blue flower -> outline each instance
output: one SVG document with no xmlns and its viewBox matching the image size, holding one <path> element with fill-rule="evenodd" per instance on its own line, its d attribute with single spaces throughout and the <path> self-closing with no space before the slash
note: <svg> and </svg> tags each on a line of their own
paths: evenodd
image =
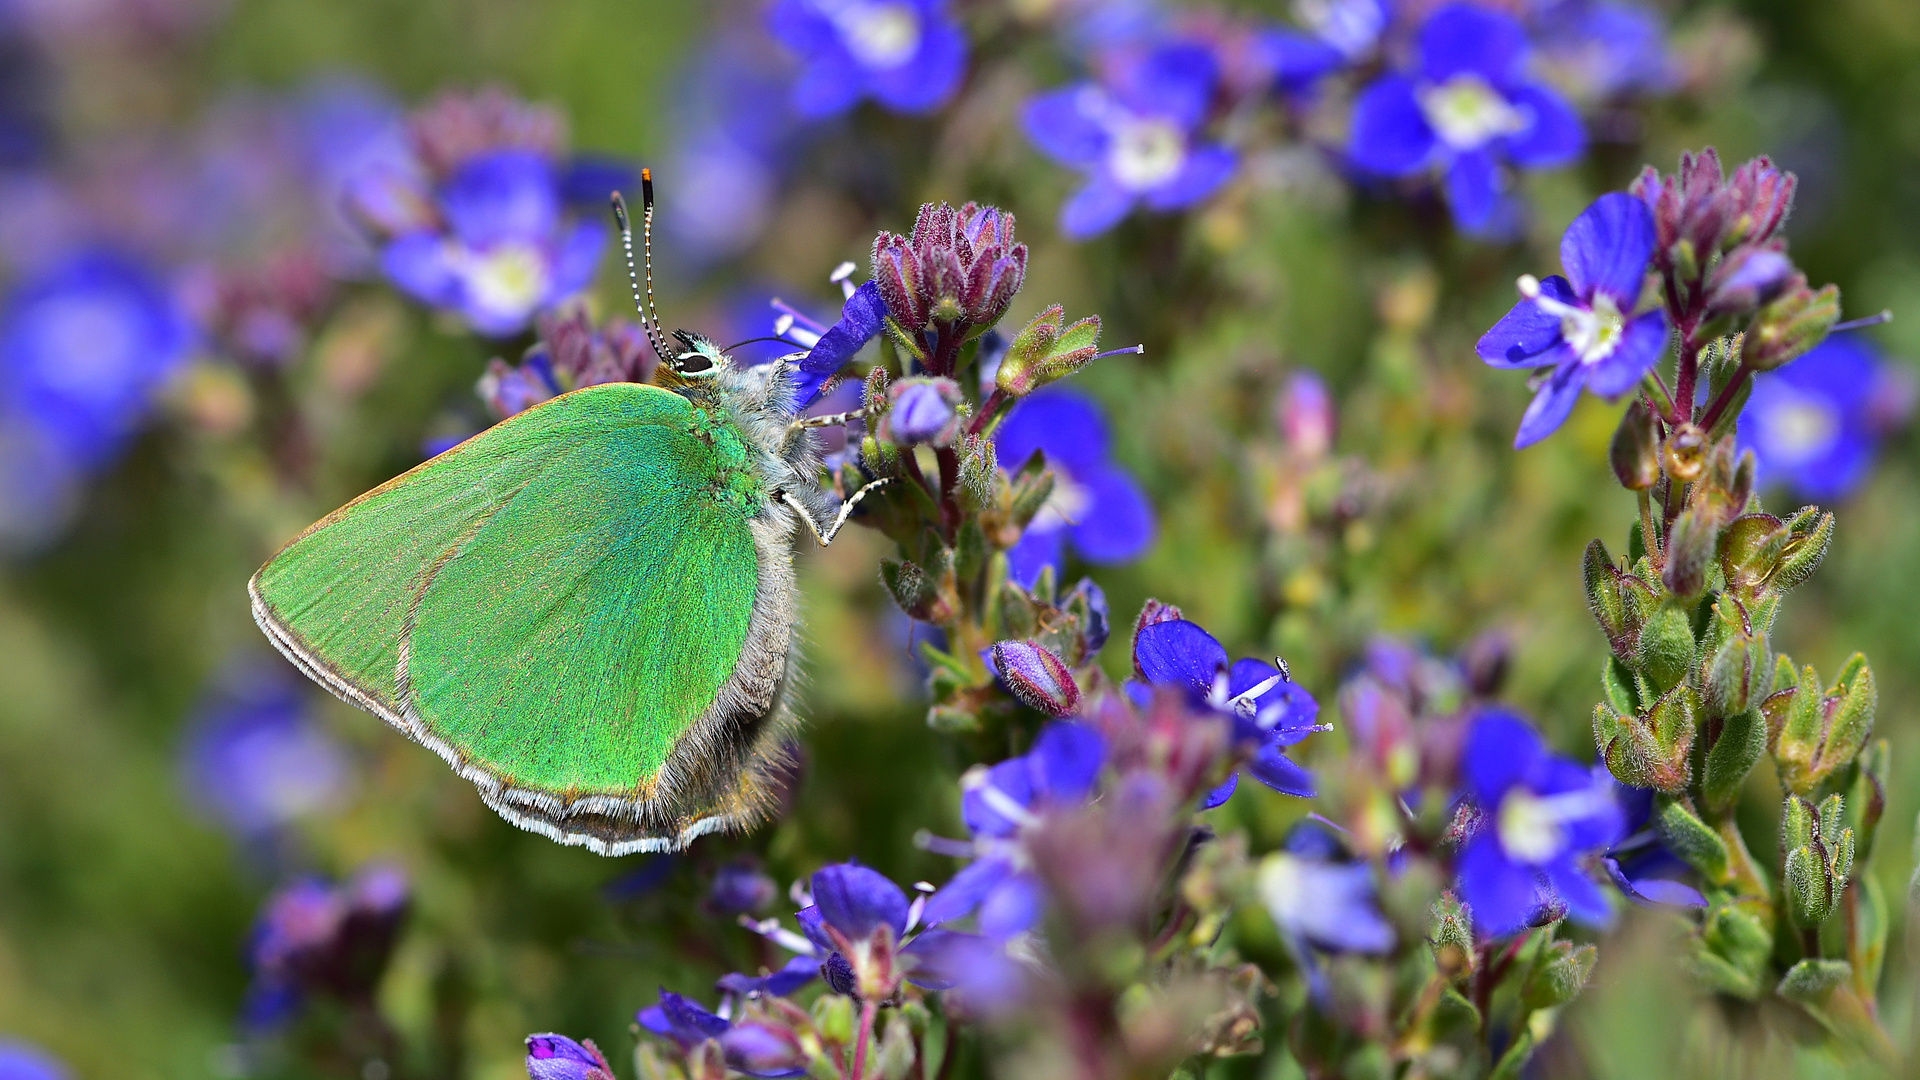
<svg viewBox="0 0 1920 1080">
<path fill-rule="evenodd" d="M 1561 258 L 1567 277 L 1520 278 L 1523 299 L 1478 341 L 1477 353 L 1494 367 L 1551 369 L 1521 420 L 1514 446 L 1522 448 L 1548 436 L 1567 419 L 1584 388 L 1609 398 L 1630 392 L 1664 352 L 1669 334 L 1665 312 L 1660 309 L 1633 316 L 1656 241 L 1653 214 L 1641 200 L 1622 192 L 1600 197 L 1571 224 L 1561 240 Z"/>
<path fill-rule="evenodd" d="M 763 910 L 773 902 L 779 892 L 775 883 L 751 861 L 735 861 L 724 864 L 715 874 L 707 894 L 708 904 L 717 911 L 729 914 L 742 914 Z"/>
<path fill-rule="evenodd" d="M 1018 838 L 1021 829 L 1051 809 L 1077 807 L 1090 798 L 1106 758 L 1106 739 L 1092 728 L 1070 721 L 1056 721 L 1044 727 L 1029 752 L 985 769 L 971 770 L 963 781 L 962 816 L 973 837 L 974 860 L 929 899 L 921 915 L 924 922 L 935 927 L 976 913 L 979 930 L 989 939 L 1001 940 L 1031 928 L 1039 918 L 1045 901 L 1041 885 Z"/>
<path fill-rule="evenodd" d="M 670 249 L 679 257 L 702 262 L 738 255 L 757 241 L 773 218 L 792 151 L 800 131 L 799 120 L 789 101 L 791 87 L 776 46 L 759 33 L 726 32 L 693 57 L 675 81 L 675 142 L 660 173 L 673 179 L 674 187 L 699 196 L 674 200 L 657 222 L 673 242 Z"/>
<path fill-rule="evenodd" d="M 1579 864 L 1583 858 L 1604 851 L 1621 836 L 1621 813 L 1609 787 L 1585 766 L 1551 754 L 1528 724 L 1509 713 L 1488 710 L 1474 722 L 1463 751 L 1461 764 L 1469 798 L 1483 817 L 1482 824 L 1463 845 L 1456 865 L 1460 898 L 1470 906 L 1476 930 L 1494 938 L 1516 932 L 1543 914 L 1555 918 L 1561 910 L 1579 922 L 1605 926 L 1612 917 L 1605 896 Z"/>
<path fill-rule="evenodd" d="M 584 289 L 593 278 L 608 231 L 597 218 L 568 219 L 563 215 L 559 179 L 551 159 L 530 150 L 502 149 L 472 157 L 459 166 L 434 194 L 444 227 L 419 228 L 397 235 L 381 253 L 382 269 L 399 288 L 427 304 L 461 314 L 478 332 L 503 337 L 524 329 L 535 314 Z"/>
<path fill-rule="evenodd" d="M 908 934 L 923 925 L 901 889 L 884 875 L 856 863 L 828 865 L 815 873 L 810 883 L 814 903 L 795 914 L 802 931 L 821 961 L 821 975 L 835 992 L 868 1000 L 887 1000 L 898 990 L 901 979 L 932 989 L 946 989 L 947 981 L 930 963 L 935 950 L 942 948 L 945 934 L 922 933 L 908 941 Z"/>
<path fill-rule="evenodd" d="M 1319 823 L 1303 822 L 1290 833 L 1285 850 L 1269 856 L 1261 863 L 1258 878 L 1259 893 L 1274 922 L 1288 935 L 1324 949 L 1369 953 L 1390 952 L 1396 938 L 1392 927 L 1378 909 L 1373 867 L 1364 862 L 1345 861 L 1336 840 Z"/>
<path fill-rule="evenodd" d="M 114 458 L 137 428 L 165 379 L 185 362 L 194 340 L 189 318 L 167 287 L 147 267 L 106 249 L 79 252 L 16 287 L 0 312 L 0 417 L 33 428 L 61 455 L 83 470 L 99 467 Z"/>
<path fill-rule="evenodd" d="M 1045 566 L 1060 567 L 1067 539 L 1084 560 L 1097 564 L 1119 564 L 1139 557 L 1152 545 L 1156 527 L 1152 508 L 1138 484 L 1110 459 L 1109 434 L 1105 419 L 1092 399 L 1069 389 L 1050 387 L 1023 397 L 994 434 L 999 463 L 1009 470 L 1018 470 L 1037 450 L 1043 453 L 1056 478 L 1052 497 L 1008 555 L 1012 579 L 1031 586 Z"/>
<path fill-rule="evenodd" d="M 946 0 L 777 0 L 767 15 L 771 33 L 801 58 L 803 69 L 792 90 L 793 107 L 804 117 L 819 118 L 843 114 L 866 96 L 897 112 L 922 113 L 934 110 L 951 98 L 965 72 L 966 36 L 947 11 Z"/>
<path fill-rule="evenodd" d="M 1587 144 L 1584 126 L 1569 101 L 1528 75 L 1529 48 L 1523 25 L 1505 13 L 1457 2 L 1437 9 L 1421 27 L 1414 70 L 1388 73 L 1366 88 L 1355 103 L 1348 154 L 1362 170 L 1397 178 L 1439 168 L 1444 174 L 1447 197 L 1455 222 L 1469 234 L 1491 237 L 1509 235 L 1517 227 L 1517 208 L 1508 192 L 1503 162 L 1533 169 L 1565 164 L 1578 158 Z"/>
<path fill-rule="evenodd" d="M 1028 137 L 1045 155 L 1087 174 L 1088 183 L 1061 208 L 1060 229 L 1070 239 L 1085 239 L 1110 229 L 1139 203 L 1159 212 L 1189 207 L 1211 196 L 1231 177 L 1238 156 L 1229 147 L 1199 141 L 1198 132 L 1207 117 L 1219 78 L 1217 61 L 1211 50 L 1194 42 L 1164 45 L 1131 62 L 1117 63 L 1104 81 L 1083 83 L 1046 93 L 1028 102 L 1022 120 Z"/>
<path fill-rule="evenodd" d="M 810 951 L 790 958 L 779 970 L 759 976 L 750 976 L 737 972 L 728 974 L 717 981 L 716 987 L 723 992 L 741 997 L 765 996 L 778 997 L 786 996 L 820 976 L 820 962 Z"/>
<path fill-rule="evenodd" d="M 1224 647 L 1199 625 L 1178 617 L 1142 626 L 1134 639 L 1134 668 L 1148 684 L 1180 687 L 1197 703 L 1233 721 L 1235 741 L 1251 750 L 1244 769 L 1264 785 L 1286 794 L 1309 798 L 1316 794 L 1312 774 L 1286 757 L 1282 750 L 1325 728 L 1316 724 L 1318 704 L 1305 690 L 1282 676 L 1278 669 L 1260 660 L 1246 659 L 1231 663 Z M 1202 801 L 1201 810 L 1224 804 L 1238 787 L 1238 771 Z"/>
<path fill-rule="evenodd" d="M 183 780 L 190 796 L 242 837 L 258 837 L 284 827 L 301 818 L 337 805 L 349 781 L 349 765 L 341 748 L 313 718 L 307 683 L 278 661 L 272 666 L 244 666 L 229 675 L 203 706 L 183 751 Z"/>
<path fill-rule="evenodd" d="M 15 1039 L 0 1039 L 0 1080 L 69 1080 L 71 1074 L 62 1062 L 35 1046 Z"/>
<path fill-rule="evenodd" d="M 636 1013 L 636 1021 L 646 1029 L 674 1041 L 684 1051 L 723 1034 L 730 1026 L 728 1020 L 709 1011 L 687 998 L 662 988 L 658 1003 Z"/>
<path fill-rule="evenodd" d="M 578 1042 L 564 1035 L 549 1033 L 527 1036 L 526 1067 L 530 1080 L 613 1080 L 613 1069 L 592 1041 Z"/>
<path fill-rule="evenodd" d="M 381 977 L 409 903 L 407 879 L 395 868 L 377 865 L 362 870 L 352 881 L 340 886 L 312 877 L 295 881 L 270 897 L 254 925 L 246 951 L 254 979 L 245 1010 L 247 1022 L 261 1027 L 286 1019 L 309 992 L 351 1000 L 371 993 Z"/>
<path fill-rule="evenodd" d="M 1703 908 L 1709 904 L 1701 893 L 1682 879 L 1691 875 L 1691 868 L 1663 845 L 1650 825 L 1654 791 L 1620 784 L 1612 779 L 1603 766 L 1597 766 L 1595 785 L 1610 786 L 1621 814 L 1620 839 L 1609 847 L 1601 861 L 1611 878 L 1624 895 L 1639 904 Z"/>
<path fill-rule="evenodd" d="M 1888 388 L 1883 366 L 1873 347 L 1856 334 L 1835 335 L 1783 367 L 1753 376 L 1753 389 L 1738 422 L 1738 445 L 1755 453 L 1761 481 L 1782 483 L 1803 498 L 1828 502 L 1846 497 L 1864 480 L 1871 465 L 1878 435 L 1875 409 Z"/>
<path fill-rule="evenodd" d="M 1292 94 L 1308 90 L 1325 77 L 1366 57 L 1373 52 L 1391 16 L 1383 0 L 1308 0 L 1294 5 L 1296 16 L 1305 24 L 1306 30 L 1278 27 L 1259 32 L 1254 42 L 1257 55 L 1279 89 Z"/>
<path fill-rule="evenodd" d="M 1657 93 L 1669 89 L 1677 76 L 1666 46 L 1664 21 L 1658 12 L 1638 5 L 1607 0 L 1544 0 L 1533 15 L 1541 60 L 1562 85 L 1570 86 L 1576 95 L 1590 101 L 1603 101 L 1637 91 Z"/>
<path fill-rule="evenodd" d="M 827 381 L 840 371 L 859 351 L 881 331 L 888 309 L 875 282 L 869 281 L 848 293 L 839 320 L 823 330 L 800 323 L 791 312 L 775 331 L 783 335 L 793 335 L 797 341 L 813 338 L 805 357 L 798 362 L 793 377 L 795 409 L 803 409 L 817 398 Z"/>
</svg>

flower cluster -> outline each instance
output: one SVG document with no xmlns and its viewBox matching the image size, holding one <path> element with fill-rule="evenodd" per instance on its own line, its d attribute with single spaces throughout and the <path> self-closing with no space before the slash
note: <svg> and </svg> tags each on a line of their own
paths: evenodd
<svg viewBox="0 0 1920 1080">
<path fill-rule="evenodd" d="M 536 314 L 585 289 L 595 275 L 608 233 L 598 214 L 573 215 L 567 208 L 570 170 L 593 172 L 565 159 L 562 126 L 556 113 L 516 101 L 497 89 L 471 95 L 449 94 L 421 109 L 411 120 L 413 157 L 402 165 L 381 164 L 354 178 L 349 194 L 354 211 L 382 242 L 380 261 L 384 273 L 400 290 L 433 307 L 454 312 L 481 334 L 498 337 L 520 332 Z M 595 205 L 607 195 L 603 190 L 590 193 Z"/>
<path fill-rule="evenodd" d="M 256 923 L 246 951 L 254 979 L 246 1008 L 250 1023 L 267 1025 L 288 1019 L 308 997 L 317 996 L 362 1004 L 376 991 L 409 908 L 410 892 L 406 877 L 394 867 L 377 865 L 365 868 L 346 884 L 334 884 L 313 877 L 298 880 L 275 893 L 266 903 Z"/>
</svg>

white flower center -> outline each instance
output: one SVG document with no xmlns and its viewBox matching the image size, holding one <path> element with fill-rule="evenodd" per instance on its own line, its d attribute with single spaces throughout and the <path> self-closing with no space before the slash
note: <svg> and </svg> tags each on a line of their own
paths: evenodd
<svg viewBox="0 0 1920 1080">
<path fill-rule="evenodd" d="M 905 3 L 869 3 L 855 2 L 839 7 L 829 15 L 848 49 L 862 66 L 872 69 L 893 69 L 906 63 L 917 53 L 922 37 L 921 21 L 912 6 Z"/>
<path fill-rule="evenodd" d="M 1590 308 L 1566 303 L 1545 295 L 1536 279 L 1526 274 L 1519 281 L 1519 291 L 1546 313 L 1560 317 L 1562 336 L 1583 364 L 1595 364 L 1611 356 L 1623 337 L 1626 319 L 1615 300 L 1606 292 L 1595 292 Z"/>
<path fill-rule="evenodd" d="M 1502 799 L 1496 817 L 1497 835 L 1501 846 L 1508 856 L 1519 862 L 1538 865 L 1549 861 L 1562 853 L 1568 844 L 1567 822 L 1593 813 L 1599 809 L 1599 800 L 1607 797 L 1603 791 L 1591 788 L 1543 797 L 1516 787 Z"/>
<path fill-rule="evenodd" d="M 1123 187 L 1137 191 L 1158 187 L 1179 174 L 1186 157 L 1186 139 L 1181 129 L 1170 121 L 1154 118 L 1131 118 L 1117 121 L 1110 126 L 1111 143 L 1107 161 L 1114 177 Z"/>
<path fill-rule="evenodd" d="M 1048 499 L 1032 520 L 1030 527 L 1044 532 L 1078 523 L 1083 513 L 1091 503 L 1091 496 L 1087 489 L 1075 483 L 1063 471 L 1056 467 L 1054 471 L 1054 485 Z"/>
<path fill-rule="evenodd" d="M 1443 142 L 1455 150 L 1473 150 L 1498 137 L 1519 132 L 1527 126 L 1527 116 L 1512 105 L 1483 79 L 1473 73 L 1462 73 L 1441 84 L 1422 87 L 1418 93 L 1419 103 L 1427 119 Z"/>
<path fill-rule="evenodd" d="M 1839 432 L 1840 423 L 1830 403 L 1811 396 L 1795 394 L 1765 411 L 1766 445 L 1769 458 L 1781 465 L 1790 467 L 1806 463 L 1826 452 Z"/>
<path fill-rule="evenodd" d="M 531 243 L 507 242 L 483 252 L 468 252 L 462 262 L 462 277 L 476 306 L 489 311 L 520 315 L 532 312 L 546 297 L 552 279 L 542 249 Z"/>
</svg>

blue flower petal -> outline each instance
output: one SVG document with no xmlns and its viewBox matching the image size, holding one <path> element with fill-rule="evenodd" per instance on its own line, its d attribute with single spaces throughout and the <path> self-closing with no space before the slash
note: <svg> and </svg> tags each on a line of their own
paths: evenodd
<svg viewBox="0 0 1920 1080">
<path fill-rule="evenodd" d="M 1457 864 L 1459 896 L 1469 906 L 1476 932 L 1491 937 L 1505 936 L 1524 928 L 1535 907 L 1536 878 L 1532 870 L 1509 861 L 1501 851 L 1496 840 L 1489 830 L 1484 830 L 1464 845 Z"/>
<path fill-rule="evenodd" d="M 1480 339 L 1476 347 L 1477 354 L 1492 366 L 1502 368 L 1528 368 L 1541 366 L 1547 361 L 1542 355 L 1563 341 L 1562 318 L 1545 311 L 1531 299 L 1522 299 Z M 1577 297 L 1566 278 L 1554 274 L 1540 281 L 1541 292 L 1551 299 L 1570 304 L 1577 303 Z"/>
<path fill-rule="evenodd" d="M 1584 154 L 1587 144 L 1585 125 L 1577 111 L 1568 100 L 1555 91 L 1539 84 L 1527 84 L 1509 92 L 1510 105 L 1530 115 L 1531 121 L 1525 129 L 1507 138 L 1505 144 L 1508 155 L 1516 164 L 1530 168 L 1548 168 L 1572 163 Z"/>
<path fill-rule="evenodd" d="M 1256 36 L 1254 45 L 1260 64 L 1269 72 L 1277 88 L 1289 92 L 1300 92 L 1345 65 L 1347 59 L 1343 53 L 1319 37 L 1287 29 L 1270 29 Z"/>
<path fill-rule="evenodd" d="M 1144 492 L 1130 476 L 1115 467 L 1077 471 L 1071 479 L 1085 492 L 1086 500 L 1078 521 L 1071 524 L 1069 530 L 1075 547 L 1088 562 L 1105 565 L 1127 562 L 1139 557 L 1151 547 L 1156 529 L 1154 514 Z"/>
<path fill-rule="evenodd" d="M 823 919 L 850 940 L 864 939 L 882 926 L 890 927 L 897 940 L 905 931 L 909 905 L 904 892 L 893 882 L 875 870 L 855 863 L 827 865 L 812 876 L 813 897 Z"/>
<path fill-rule="evenodd" d="M 1001 940 L 1028 930 L 1038 922 L 1044 905 L 1044 895 L 1036 879 L 1029 873 L 1019 873 L 1008 877 L 986 895 L 978 910 L 978 925 L 983 934 L 992 939 Z"/>
<path fill-rule="evenodd" d="M 1589 367 L 1586 386 L 1594 393 L 1607 397 L 1616 397 L 1632 390 L 1639 384 L 1644 374 L 1656 364 L 1665 353 L 1669 334 L 1664 310 L 1655 310 L 1628 321 L 1621 338 L 1610 355 Z"/>
<path fill-rule="evenodd" d="M 922 16 L 920 48 L 912 59 L 896 67 L 873 72 L 870 78 L 875 98 L 895 111 L 909 113 L 927 113 L 944 104 L 958 88 L 965 69 L 968 42 L 963 31 L 944 15 Z"/>
<path fill-rule="evenodd" d="M 570 296 L 587 288 L 596 275 L 609 232 L 605 224 L 596 218 L 586 218 L 576 222 L 562 239 L 554 260 L 552 281 L 548 298 L 549 302 Z"/>
<path fill-rule="evenodd" d="M 979 790 L 967 790 L 962 797 L 962 819 L 975 836 L 1010 837 L 1016 832 L 1019 824 L 1001 815 Z M 1035 798 L 1031 767 L 1025 758 L 1014 758 L 996 764 L 987 771 L 987 783 L 1022 807 L 1031 807 Z"/>
<path fill-rule="evenodd" d="M 447 241 L 433 232 L 417 232 L 397 237 L 381 253 L 381 270 L 400 290 L 431 306 L 448 306 L 456 302 L 460 294 L 460 282 L 448 257 Z"/>
<path fill-rule="evenodd" d="M 1030 141 L 1043 153 L 1064 164 L 1079 167 L 1092 167 L 1104 159 L 1110 138 L 1106 128 L 1094 117 L 1095 107 L 1103 93 L 1088 83 L 1042 94 L 1030 100 L 1022 112 L 1023 127 Z"/>
<path fill-rule="evenodd" d="M 1055 385 L 1021 399 L 995 433 L 996 454 L 1002 466 L 1012 471 L 1020 469 L 1036 450 L 1043 452 L 1049 465 L 1063 468 L 1072 476 L 1106 467 L 1109 454 L 1109 431 L 1102 410 L 1094 400 L 1077 391 Z"/>
<path fill-rule="evenodd" d="M 1565 362 L 1560 365 L 1540 388 L 1524 413 L 1514 443 L 1516 449 L 1524 448 L 1552 434 L 1570 415 L 1585 384 L 1585 373 L 1577 362 Z"/>
<path fill-rule="evenodd" d="M 1497 161 L 1489 151 L 1483 149 L 1459 153 L 1448 166 L 1445 176 L 1445 187 L 1449 209 L 1456 224 L 1466 233 L 1490 238 L 1502 231 L 1502 205 L 1506 198 L 1506 180 Z"/>
<path fill-rule="evenodd" d="M 1067 239 L 1085 240 L 1104 232 L 1116 225 L 1133 207 L 1136 194 L 1102 173 L 1093 176 L 1089 183 L 1065 202 L 1060 211 L 1059 228 Z"/>
<path fill-rule="evenodd" d="M 505 241 L 547 241 L 559 221 L 560 205 L 557 178 L 552 164 L 543 156 L 527 150 L 500 150 L 470 159 L 455 172 L 440 193 L 440 205 L 455 235 L 469 247 L 482 247 Z"/>
<path fill-rule="evenodd" d="M 1405 176 L 1425 168 L 1436 150 L 1437 137 L 1419 104 L 1414 83 L 1402 75 L 1386 75 L 1375 81 L 1362 92 L 1354 107 L 1348 153 L 1353 162 L 1362 169 L 1385 176 Z"/>
<path fill-rule="evenodd" d="M 823 16 L 811 0 L 779 0 L 768 8 L 766 16 L 768 30 L 778 41 L 797 54 L 807 56 L 831 52 L 840 47 L 838 32 L 830 20 Z"/>
<path fill-rule="evenodd" d="M 1315 797 L 1316 787 L 1311 771 L 1285 757 L 1278 746 L 1269 743 L 1258 750 L 1245 767 L 1247 772 L 1264 785 L 1282 793 L 1307 798 Z"/>
<path fill-rule="evenodd" d="M 1561 259 L 1568 278 L 1580 298 L 1589 300 L 1597 293 L 1606 293 L 1623 313 L 1631 311 L 1639 297 L 1656 241 L 1652 212 L 1642 200 L 1630 194 L 1617 192 L 1603 195 L 1579 215 L 1568 228 L 1561 241 Z"/>
<path fill-rule="evenodd" d="M 1031 767 L 1036 800 L 1060 804 L 1075 803 L 1085 800 L 1092 791 L 1105 764 L 1107 749 L 1106 738 L 1091 727 L 1070 721 L 1054 721 L 1042 730 L 1026 757 Z"/>
<path fill-rule="evenodd" d="M 1569 917 L 1588 926 L 1603 928 L 1611 925 L 1613 913 L 1605 894 L 1597 884 L 1569 860 L 1548 867 L 1545 872 L 1555 892 L 1566 904 Z"/>
<path fill-rule="evenodd" d="M 922 912 L 922 923 L 932 926 L 963 918 L 977 909 L 986 896 L 1012 873 L 1012 864 L 1004 858 L 987 857 L 978 859 L 964 867 L 930 897 Z"/>
<path fill-rule="evenodd" d="M 1043 528 L 1029 527 L 1015 545 L 1007 551 L 1010 580 L 1024 588 L 1032 588 L 1044 569 L 1050 566 L 1059 574 L 1063 565 L 1067 531 L 1065 527 Z"/>
<path fill-rule="evenodd" d="M 1225 782 L 1208 792 L 1201 800 L 1198 809 L 1203 811 L 1213 809 L 1225 804 L 1236 791 L 1239 783 L 1239 773 L 1236 772 L 1228 776 Z"/>
<path fill-rule="evenodd" d="M 1219 64 L 1212 49 L 1201 43 L 1176 42 L 1156 48 L 1122 76 L 1117 87 L 1121 100 L 1132 109 L 1168 118 L 1186 130 L 1198 125 L 1208 113 L 1218 80 Z"/>
<path fill-rule="evenodd" d="M 1420 64 L 1426 79 L 1439 83 L 1461 74 L 1473 74 L 1500 88 L 1521 78 L 1529 52 L 1524 26 L 1510 15 L 1470 3 L 1454 3 L 1435 11 L 1421 28 L 1419 39 Z"/>
<path fill-rule="evenodd" d="M 1531 782 L 1547 764 L 1547 751 L 1532 727 L 1518 717 L 1503 711 L 1490 710 L 1482 713 L 1474 722 L 1462 753 L 1461 768 L 1470 794 L 1485 810 L 1494 811 L 1503 796 L 1515 785 Z"/>
<path fill-rule="evenodd" d="M 1134 640 L 1134 665 L 1150 683 L 1185 687 L 1201 694 L 1209 693 L 1216 676 L 1227 667 L 1229 659 L 1224 647 L 1203 628 L 1188 620 L 1172 620 L 1143 627 Z"/>
<path fill-rule="evenodd" d="M 864 345 L 881 331 L 887 310 L 875 283 L 870 281 L 861 285 L 845 302 L 841 317 L 820 339 L 796 367 L 793 376 L 795 408 L 801 410 L 817 398 L 823 385 L 856 355 Z"/>
<path fill-rule="evenodd" d="M 1231 178 L 1239 162 L 1236 153 L 1227 147 L 1214 145 L 1195 148 L 1188 153 L 1180 171 L 1166 183 L 1142 192 L 1142 200 L 1151 210 L 1164 211 L 1190 206 L 1209 198 Z"/>
<path fill-rule="evenodd" d="M 792 101 L 795 112 L 805 119 L 816 120 L 837 116 L 850 110 L 858 101 L 865 86 L 864 74 L 848 59 L 839 62 L 818 60 L 808 63 L 793 85 Z"/>
<path fill-rule="evenodd" d="M 822 955 L 831 952 L 835 947 L 834 942 L 825 929 L 825 921 L 817 904 L 800 909 L 796 914 L 796 919 L 804 936 L 809 940 Z"/>
<path fill-rule="evenodd" d="M 1700 891 L 1680 881 L 1654 877 L 1630 878 L 1624 871 L 1619 860 L 1610 857 L 1602 860 L 1611 878 L 1622 893 L 1637 903 L 1695 908 L 1706 908 L 1709 902 Z"/>
</svg>

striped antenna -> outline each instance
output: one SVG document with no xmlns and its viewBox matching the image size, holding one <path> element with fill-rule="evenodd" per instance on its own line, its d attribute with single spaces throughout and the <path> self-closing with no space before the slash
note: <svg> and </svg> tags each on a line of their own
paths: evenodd
<svg viewBox="0 0 1920 1080">
<path fill-rule="evenodd" d="M 622 238 L 635 305 L 651 347 L 660 362 L 673 366 L 674 353 L 670 352 L 665 343 L 653 297 L 651 249 L 651 229 L 654 201 L 650 169 L 642 168 L 643 207 L 643 252 L 646 286 L 645 303 L 642 303 L 640 275 L 634 256 L 631 222 L 623 196 L 617 190 L 611 194 L 611 203 Z"/>
</svg>

